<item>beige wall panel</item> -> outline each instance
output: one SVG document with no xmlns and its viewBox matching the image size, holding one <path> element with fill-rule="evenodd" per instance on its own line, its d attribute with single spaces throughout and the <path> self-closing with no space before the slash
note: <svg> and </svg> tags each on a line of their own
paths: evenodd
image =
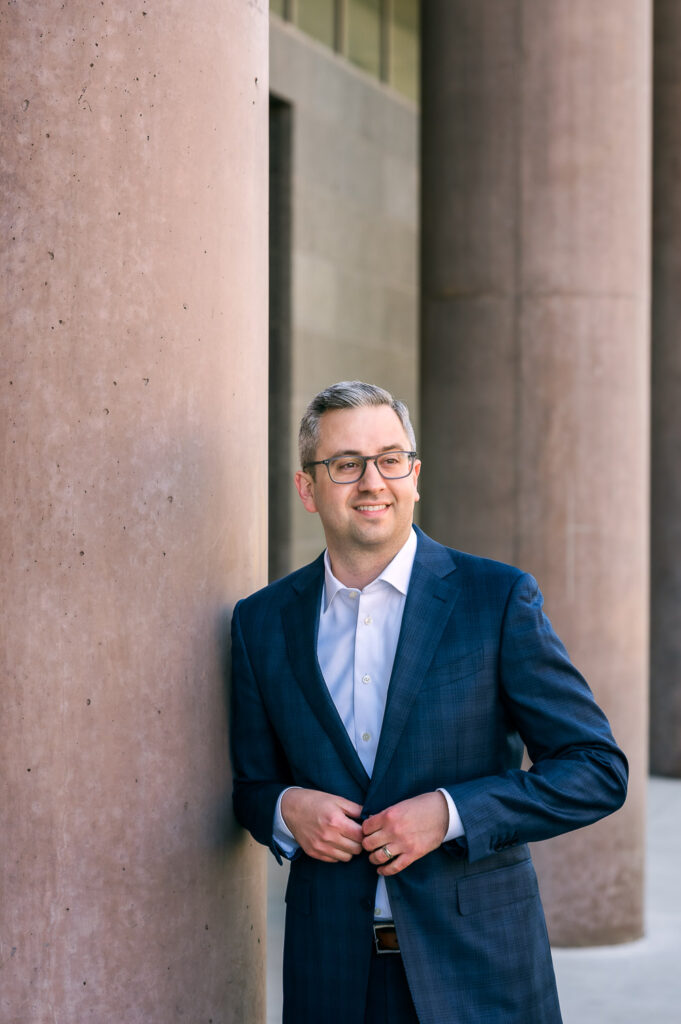
<svg viewBox="0 0 681 1024">
<path fill-rule="evenodd" d="M 46 2 L 5 5 L 1 14 L 2 60 L 8 79 L 0 97 L 6 134 L 4 149 L 2 443 L 3 740 L 0 754 L 3 791 L 0 1019 L 9 1024 L 242 1022 L 263 1020 L 264 860 L 232 823 L 223 672 L 224 630 L 233 601 L 265 581 L 266 435 L 266 361 L 267 15 L 266 3 L 150 1 L 139 5 Z"/>
<path fill-rule="evenodd" d="M 291 183 L 291 315 L 290 484 L 287 509 L 292 530 L 290 565 L 277 567 L 283 572 L 314 558 L 325 544 L 316 518 L 303 511 L 291 480 L 297 464 L 297 435 L 300 418 L 313 394 L 337 380 L 360 378 L 386 387 L 409 404 L 414 420 L 418 421 L 418 112 L 413 104 L 292 27 L 271 19 L 271 90 L 292 107 Z"/>
</svg>

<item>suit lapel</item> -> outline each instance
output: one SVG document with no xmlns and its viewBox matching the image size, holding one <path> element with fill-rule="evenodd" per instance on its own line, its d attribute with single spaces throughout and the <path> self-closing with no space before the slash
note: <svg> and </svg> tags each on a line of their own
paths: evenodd
<svg viewBox="0 0 681 1024">
<path fill-rule="evenodd" d="M 352 744 L 322 676 L 316 654 L 320 605 L 324 574 L 322 555 L 292 584 L 295 591 L 291 601 L 282 608 L 282 618 L 290 664 L 297 680 L 312 710 L 336 748 L 343 764 L 363 789 L 368 788 L 369 778 Z"/>
<path fill-rule="evenodd" d="M 411 709 L 453 609 L 459 590 L 455 574 L 455 565 L 449 551 L 417 530 L 418 546 L 406 599 L 401 628 L 388 693 L 382 728 L 367 801 L 379 785 L 394 754 Z"/>
</svg>

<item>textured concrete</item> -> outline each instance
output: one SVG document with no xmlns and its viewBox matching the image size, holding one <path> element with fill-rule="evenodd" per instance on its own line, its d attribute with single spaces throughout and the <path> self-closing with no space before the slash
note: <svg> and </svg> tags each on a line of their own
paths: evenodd
<svg viewBox="0 0 681 1024">
<path fill-rule="evenodd" d="M 437 539 L 522 566 L 536 575 L 546 596 L 548 613 L 605 709 L 632 765 L 630 795 L 624 810 L 603 823 L 535 850 L 553 940 L 568 945 L 623 941 L 639 935 L 642 929 L 644 780 L 647 766 L 648 561 L 649 261 L 650 5 L 639 0 L 528 0 L 510 5 L 487 0 L 434 0 L 424 6 L 423 181 L 422 523 Z"/>
<path fill-rule="evenodd" d="M 264 1016 L 264 856 L 232 824 L 222 660 L 225 620 L 235 599 L 265 581 L 267 266 L 267 3 L 151 0 L 139 4 L 39 1 L 4 5 L 0 16 L 3 140 L 2 371 L 2 474 L 4 502 L 0 525 L 2 595 L 2 828 L 0 832 L 0 1020 L 5 1024 L 168 1024 L 172 1021 L 254 1024 Z"/>
<path fill-rule="evenodd" d="M 273 559 L 273 572 L 283 572 L 315 557 L 325 544 L 317 519 L 304 511 L 290 480 L 297 461 L 297 436 L 299 420 L 312 394 L 336 380 L 359 378 L 383 385 L 408 402 L 415 418 L 418 414 L 418 111 L 412 103 L 273 15 L 271 19 L 271 91 L 290 106 L 290 276 L 280 276 L 290 287 L 290 400 L 287 411 L 274 404 L 275 415 L 288 415 L 279 432 L 289 437 L 288 485 L 279 481 L 270 515 L 282 518 L 282 530 L 273 530 L 278 539 L 287 527 L 291 533 L 287 566 L 280 558 Z M 283 373 L 280 388 L 287 387 Z"/>
<path fill-rule="evenodd" d="M 650 754 L 652 771 L 681 778 L 681 471 L 681 347 L 678 342 L 681 317 L 681 187 L 679 180 L 681 150 L 681 7 L 676 0 L 656 0 L 654 10 L 654 69 L 652 363 L 651 614 L 651 709 Z"/>
</svg>

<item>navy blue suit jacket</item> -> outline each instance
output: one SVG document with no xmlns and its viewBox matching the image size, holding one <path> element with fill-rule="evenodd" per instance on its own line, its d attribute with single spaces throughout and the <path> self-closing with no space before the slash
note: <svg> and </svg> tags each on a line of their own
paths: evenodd
<svg viewBox="0 0 681 1024">
<path fill-rule="evenodd" d="M 543 913 L 527 844 L 586 825 L 620 807 L 626 792 L 627 765 L 606 720 L 542 611 L 542 597 L 533 578 L 514 568 L 442 547 L 418 530 L 418 543 L 372 777 L 367 776 L 330 697 L 316 659 L 316 636 L 324 574 L 322 558 L 238 603 L 232 622 L 232 745 L 235 814 L 256 840 L 271 847 L 275 805 L 283 788 L 292 784 L 341 795 L 362 805 L 367 816 L 406 798 L 444 787 L 452 794 L 465 829 L 465 841 L 445 844 L 386 881 L 412 997 L 422 1024 L 556 1024 L 561 1020 Z M 293 1024 L 362 1024 L 371 946 L 376 871 L 363 853 L 347 863 L 326 864 L 301 853 L 292 863 L 288 886 L 284 964 L 284 1021 Z M 529 771 L 520 769 L 524 743 L 532 763 Z"/>
</svg>

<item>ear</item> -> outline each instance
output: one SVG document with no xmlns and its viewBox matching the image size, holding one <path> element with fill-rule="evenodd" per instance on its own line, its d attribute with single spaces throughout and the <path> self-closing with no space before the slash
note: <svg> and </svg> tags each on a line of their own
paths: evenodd
<svg viewBox="0 0 681 1024">
<path fill-rule="evenodd" d="M 420 501 L 420 495 L 418 489 L 418 479 L 420 472 L 422 464 L 420 460 L 415 460 L 413 471 L 413 479 L 415 495 L 415 501 Z"/>
<path fill-rule="evenodd" d="M 315 513 L 318 511 L 314 500 L 314 481 L 310 474 L 303 471 L 297 471 L 294 478 L 294 482 L 304 507 L 308 512 Z"/>
</svg>

